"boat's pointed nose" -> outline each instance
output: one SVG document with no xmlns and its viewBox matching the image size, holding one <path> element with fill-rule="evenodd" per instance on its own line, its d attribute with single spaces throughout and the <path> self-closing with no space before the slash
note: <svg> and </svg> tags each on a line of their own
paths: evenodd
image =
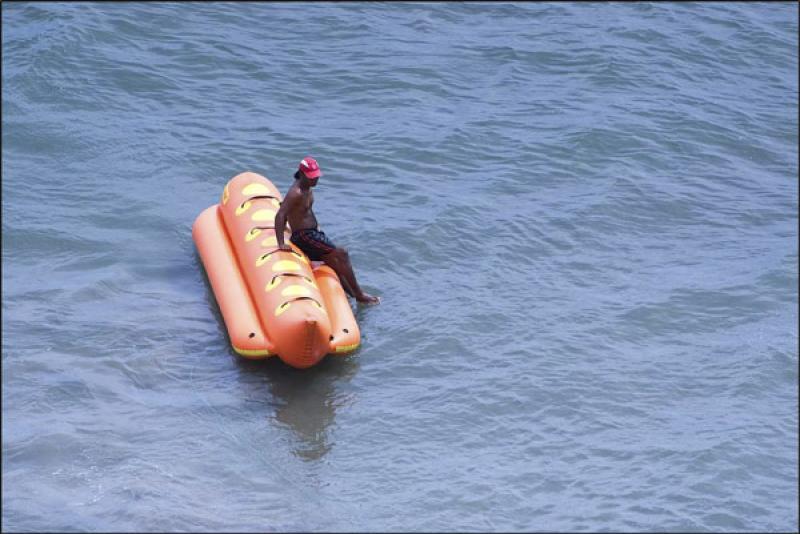
<svg viewBox="0 0 800 534">
<path fill-rule="evenodd" d="M 281 347 L 278 353 L 282 360 L 293 367 L 306 368 L 318 363 L 327 353 L 329 348 L 331 331 L 329 321 L 325 315 L 321 315 L 314 310 L 310 310 L 292 324 L 286 325 L 286 329 L 292 331 L 285 331 L 281 337 L 286 343 L 286 347 Z"/>
</svg>

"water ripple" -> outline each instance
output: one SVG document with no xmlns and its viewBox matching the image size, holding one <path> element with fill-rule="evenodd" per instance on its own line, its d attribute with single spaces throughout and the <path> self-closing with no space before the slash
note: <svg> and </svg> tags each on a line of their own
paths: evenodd
<svg viewBox="0 0 800 534">
<path fill-rule="evenodd" d="M 578 530 L 787 531 L 797 528 L 797 195 L 797 10 L 787 4 L 693 3 L 579 4 L 406 3 L 402 5 L 215 3 L 172 4 L 13 3 L 3 7 L 3 530 L 343 530 L 574 531 Z M 246 169 L 266 175 L 285 192 L 300 156 L 311 153 L 326 168 L 314 205 L 321 225 L 336 243 L 349 249 L 361 286 L 384 296 L 381 307 L 355 308 L 364 343 L 356 353 L 300 373 L 276 360 L 255 363 L 236 356 L 191 238 L 191 224 L 200 211 L 218 200 L 224 181 Z"/>
</svg>

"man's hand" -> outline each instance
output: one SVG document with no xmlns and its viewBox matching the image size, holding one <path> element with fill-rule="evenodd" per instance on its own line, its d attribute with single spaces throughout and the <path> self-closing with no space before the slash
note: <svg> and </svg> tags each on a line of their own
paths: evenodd
<svg viewBox="0 0 800 534">
<path fill-rule="evenodd" d="M 286 243 L 283 243 L 278 245 L 278 249 L 284 251 L 292 252 L 294 250 L 293 249 L 290 244 Z"/>
</svg>

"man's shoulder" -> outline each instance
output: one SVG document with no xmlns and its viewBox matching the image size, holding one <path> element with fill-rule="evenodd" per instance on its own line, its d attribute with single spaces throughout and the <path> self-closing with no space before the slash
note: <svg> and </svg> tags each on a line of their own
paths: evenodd
<svg viewBox="0 0 800 534">
<path fill-rule="evenodd" d="M 301 189 L 294 183 L 288 190 L 283 200 L 286 201 L 291 201 L 302 197 L 303 194 Z"/>
</svg>

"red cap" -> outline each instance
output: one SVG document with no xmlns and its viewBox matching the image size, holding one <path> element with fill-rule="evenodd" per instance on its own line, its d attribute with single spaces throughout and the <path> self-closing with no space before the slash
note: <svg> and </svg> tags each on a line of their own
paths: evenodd
<svg viewBox="0 0 800 534">
<path fill-rule="evenodd" d="M 306 176 L 306 177 L 311 179 L 320 177 L 322 173 L 319 166 L 317 162 L 313 157 L 307 156 L 300 162 L 298 170 Z"/>
</svg>

